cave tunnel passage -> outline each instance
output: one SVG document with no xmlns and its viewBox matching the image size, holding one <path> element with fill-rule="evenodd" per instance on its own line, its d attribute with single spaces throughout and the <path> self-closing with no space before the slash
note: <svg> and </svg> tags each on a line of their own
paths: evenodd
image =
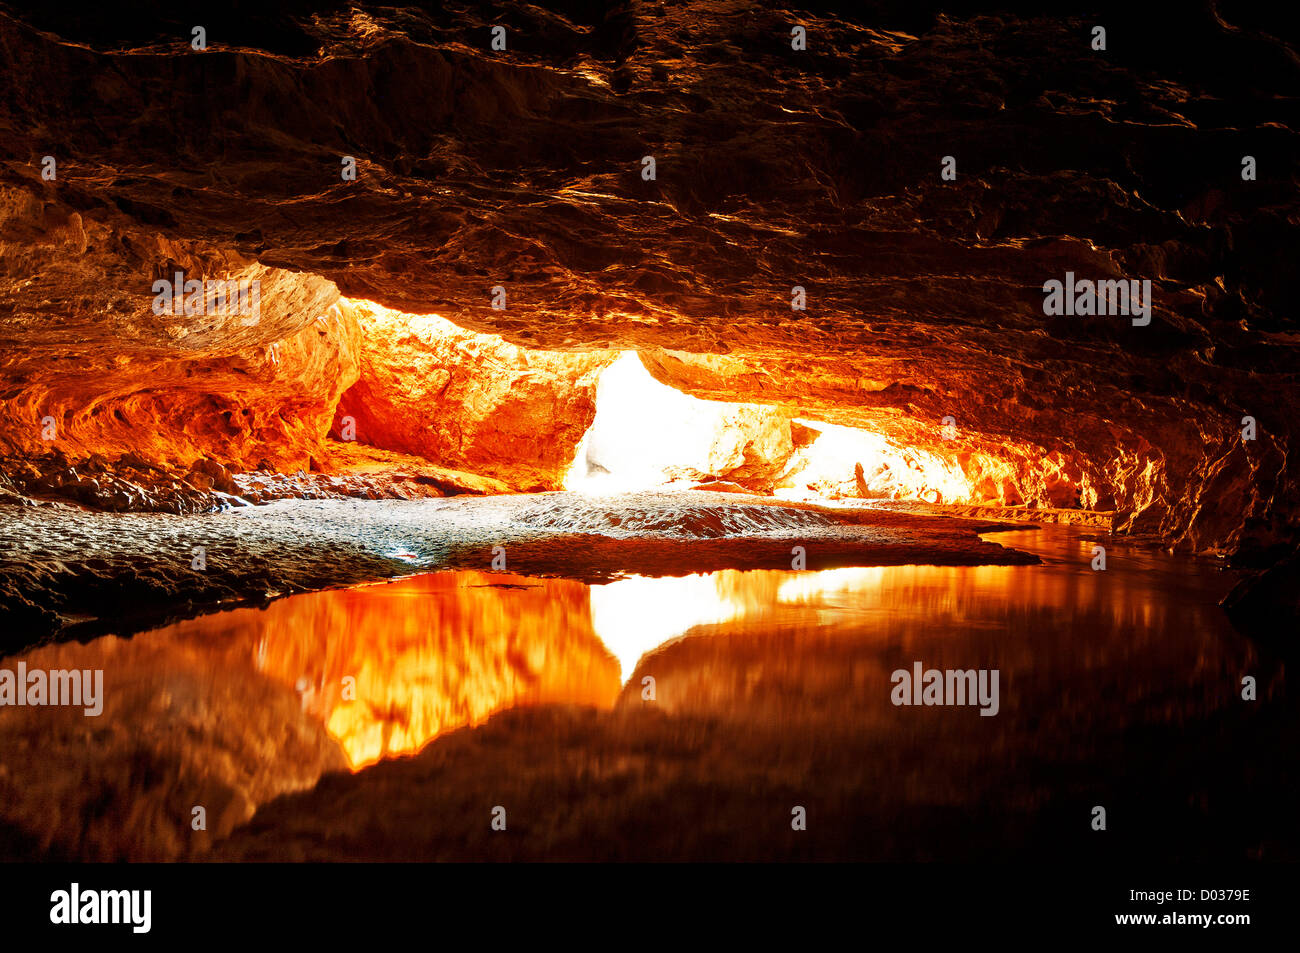
<svg viewBox="0 0 1300 953">
<path fill-rule="evenodd" d="M 969 502 L 973 496 L 970 483 L 958 462 L 924 450 L 900 448 L 881 436 L 864 430 L 805 419 L 775 406 L 705 400 L 691 396 L 655 380 L 635 351 L 626 351 L 601 372 L 596 389 L 596 417 L 580 443 L 564 481 L 565 488 L 591 494 L 657 489 L 708 489 L 754 493 L 795 500 L 868 499 L 919 499 L 931 502 Z"/>
</svg>

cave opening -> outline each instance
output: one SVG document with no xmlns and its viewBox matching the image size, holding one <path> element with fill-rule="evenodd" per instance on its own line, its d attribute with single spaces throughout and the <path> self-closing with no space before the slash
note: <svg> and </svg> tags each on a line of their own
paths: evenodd
<svg viewBox="0 0 1300 953">
<path fill-rule="evenodd" d="M 972 500 L 972 486 L 956 460 L 927 451 L 900 447 L 869 431 L 804 418 L 778 406 L 699 399 L 656 380 L 635 351 L 626 351 L 599 372 L 595 394 L 596 415 L 579 444 L 563 488 L 590 494 L 642 490 L 699 490 L 746 493 L 778 499 L 826 502 L 857 499 L 909 499 L 937 503 L 963 503 Z"/>
</svg>

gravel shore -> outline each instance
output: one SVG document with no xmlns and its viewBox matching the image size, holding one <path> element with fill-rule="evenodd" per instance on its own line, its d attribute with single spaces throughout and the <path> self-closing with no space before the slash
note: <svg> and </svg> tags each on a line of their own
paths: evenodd
<svg viewBox="0 0 1300 953">
<path fill-rule="evenodd" d="M 595 497 L 553 493 L 415 500 L 287 500 L 225 512 L 196 514 L 106 513 L 70 507 L 2 507 L 0 528 L 0 652 L 9 653 L 46 640 L 129 633 L 234 605 L 259 604 L 293 593 L 368 582 L 442 568 L 498 569 L 503 555 L 508 571 L 599 581 L 630 575 L 679 575 L 729 568 L 792 568 L 802 545 L 808 569 L 912 563 L 939 565 L 1020 564 L 1037 562 L 1036 557 L 981 540 L 977 534 L 1010 525 L 870 509 L 755 501 L 751 495 L 686 492 Z"/>
</svg>

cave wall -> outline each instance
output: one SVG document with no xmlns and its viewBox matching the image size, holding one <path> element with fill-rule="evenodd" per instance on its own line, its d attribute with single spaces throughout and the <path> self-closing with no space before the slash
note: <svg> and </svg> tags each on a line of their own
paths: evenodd
<svg viewBox="0 0 1300 953">
<path fill-rule="evenodd" d="M 3 435 L 6 447 L 32 453 L 31 423 L 51 402 L 77 442 L 157 441 L 301 459 L 328 426 L 331 399 L 354 381 L 346 331 L 327 349 L 301 346 L 331 281 L 342 294 L 548 350 L 639 349 L 657 353 L 659 379 L 702 397 L 767 403 L 965 456 L 976 479 L 1031 504 L 1077 494 L 1084 505 L 1116 509 L 1120 526 L 1203 551 L 1260 550 L 1294 543 L 1300 497 L 1289 408 L 1298 396 L 1295 275 L 1297 38 L 1241 7 L 1100 3 L 1047 15 L 1016 1 L 989 15 L 968 4 L 812 2 L 786 12 L 695 0 L 677 4 L 560 2 L 446 11 L 326 2 L 234 14 L 148 0 L 128 19 L 80 2 L 0 14 L 0 66 L 14 87 L 0 102 L 5 225 L 0 233 Z M 293 275 L 297 295 L 253 331 L 177 329 L 142 310 L 148 279 L 174 261 L 227 273 L 252 268 Z M 1065 274 L 1152 280 L 1153 320 L 1044 316 L 1042 284 Z M 137 416 L 129 434 L 104 415 L 113 405 Z M 190 28 L 207 18 L 208 49 L 190 48 Z M 508 27 L 508 50 L 489 49 L 490 25 Z M 791 50 L 790 23 L 808 28 L 808 50 Z M 1109 27 L 1107 51 L 1089 45 L 1095 23 Z M 934 438 L 944 416 L 956 419 L 956 439 Z M 1257 440 L 1242 442 L 1240 419 L 1257 418 Z M 44 155 L 58 159 L 58 180 L 40 178 Z M 275 344 L 297 372 L 270 370 Z M 790 310 L 793 286 L 806 288 L 807 310 Z M 940 178 L 942 157 L 956 158 L 956 180 Z M 1258 178 L 1242 180 L 1244 155 L 1257 159 Z M 356 159 L 356 180 L 339 175 L 347 156 Z M 231 413 L 233 434 L 207 423 Z M 493 308 L 493 288 L 505 288 L 507 307 Z"/>
<path fill-rule="evenodd" d="M 436 315 L 411 315 L 364 303 L 347 303 L 361 330 L 358 380 L 342 396 L 335 414 L 332 435 L 427 458 L 438 465 L 490 476 L 521 490 L 560 489 L 580 441 L 596 416 L 595 393 L 597 376 L 615 356 L 607 353 L 557 352 L 521 348 L 492 335 L 467 331 Z"/>
<path fill-rule="evenodd" d="M 318 457 L 339 396 L 357 378 L 359 331 L 355 318 L 340 310 L 337 289 L 326 279 L 268 267 L 229 250 L 169 238 L 109 210 L 83 214 L 61 199 L 52 184 L 26 189 L 0 186 L 0 313 L 6 345 L 0 352 L 0 454 L 30 458 L 57 451 L 70 459 L 130 453 L 155 462 L 186 464 L 210 456 L 241 470 L 254 469 L 263 461 L 284 469 L 307 468 L 312 457 Z M 261 297 L 255 314 L 242 315 L 229 306 L 219 314 L 155 313 L 154 281 L 172 281 L 176 271 L 194 279 L 257 282 Z"/>
<path fill-rule="evenodd" d="M 804 416 L 879 433 L 900 447 L 921 447 L 959 462 L 973 485 L 973 501 L 1049 507 L 1074 506 L 1117 513 L 1116 529 L 1157 535 L 1182 548 L 1200 551 L 1256 550 L 1294 537 L 1294 507 L 1300 493 L 1288 451 L 1293 439 L 1285 413 L 1262 393 L 1241 400 L 1259 408 L 1256 440 L 1242 441 L 1240 415 L 1217 415 L 1187 400 L 1140 398 L 1113 388 L 1101 399 L 1092 392 L 1097 382 L 1080 381 L 1063 396 L 1045 402 L 1043 392 L 1064 385 L 1066 369 L 1057 367 L 1058 379 L 1035 367 L 1026 378 L 1013 377 L 1006 367 L 968 368 L 969 377 L 950 377 L 951 369 L 938 366 L 920 372 L 915 353 L 848 364 L 838 359 L 797 358 L 761 361 L 660 351 L 644 355 L 645 363 L 657 379 L 704 398 L 764 400 Z M 1292 383 L 1278 380 L 1285 393 Z"/>
</svg>

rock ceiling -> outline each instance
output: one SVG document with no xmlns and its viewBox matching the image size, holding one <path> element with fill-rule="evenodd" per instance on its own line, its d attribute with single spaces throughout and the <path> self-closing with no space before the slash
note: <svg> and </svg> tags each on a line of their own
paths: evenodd
<svg viewBox="0 0 1300 953">
<path fill-rule="evenodd" d="M 294 464 L 318 448 L 363 363 L 360 327 L 340 295 L 551 351 L 638 350 L 656 378 L 699 397 L 761 403 L 959 455 L 974 475 L 1010 473 L 1028 498 L 1066 480 L 1086 507 L 1117 510 L 1121 525 L 1197 549 L 1250 549 L 1292 541 L 1299 494 L 1293 448 L 1296 387 L 1297 60 L 1291 40 L 1266 34 L 1227 3 L 1202 9 L 1104 5 L 1096 17 L 1044 16 L 1012 2 L 1006 15 L 938 14 L 913 3 L 813 4 L 790 10 L 691 1 L 446 7 L 297 2 L 281 13 L 213 13 L 200 4 L 148 3 L 130 20 L 88 4 L 51 3 L 32 13 L 0 12 L 0 444 L 13 456 L 42 453 L 41 420 L 54 416 L 72 448 Z M 152 283 L 179 271 L 196 278 L 260 280 L 260 321 L 154 313 Z M 1152 319 L 1044 315 L 1043 283 L 1072 273 L 1091 279 L 1150 279 Z M 791 49 L 793 24 L 806 27 L 807 50 Z M 1091 48 L 1096 23 L 1107 26 L 1107 50 Z M 490 48 L 495 24 L 506 26 L 506 50 Z M 1242 416 L 1257 420 L 1256 440 L 1242 440 Z M 205 26 L 206 50 L 190 46 L 194 25 Z M 806 310 L 791 310 L 793 287 L 806 290 Z M 1243 156 L 1254 157 L 1257 177 L 1243 180 Z"/>
</svg>

